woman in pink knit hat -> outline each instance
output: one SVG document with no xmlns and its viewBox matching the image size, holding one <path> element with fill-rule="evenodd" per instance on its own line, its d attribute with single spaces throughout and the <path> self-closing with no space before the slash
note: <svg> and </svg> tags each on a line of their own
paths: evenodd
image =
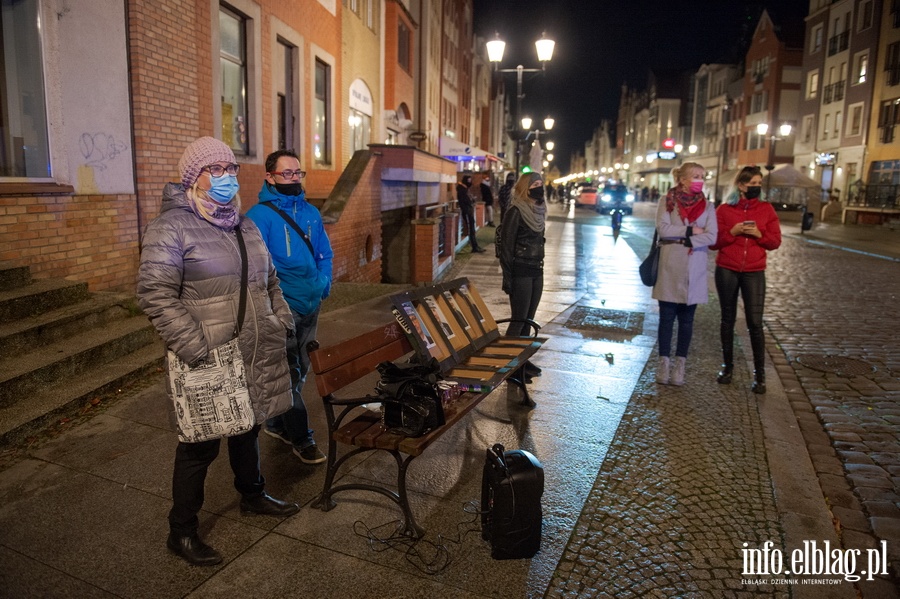
<svg viewBox="0 0 900 599">
<path fill-rule="evenodd" d="M 242 278 L 241 237 L 245 246 L 248 270 L 247 313 L 240 327 L 238 342 L 243 359 L 256 423 L 286 411 L 291 406 L 290 379 L 286 358 L 285 335 L 293 333 L 293 318 L 282 294 L 272 261 L 255 223 L 241 217 L 237 175 L 240 168 L 230 147 L 215 138 L 203 137 L 189 144 L 179 162 L 180 182 L 165 185 L 160 215 L 148 225 L 143 240 L 137 288 L 138 303 L 171 351 L 187 364 L 203 363 L 211 349 L 232 340 L 236 326 Z M 222 562 L 222 556 L 198 537 L 198 514 L 204 502 L 204 483 L 208 468 L 219 452 L 220 439 L 197 442 L 179 442 L 175 452 L 172 493 L 174 503 L 169 515 L 170 533 L 166 544 L 173 553 L 194 565 L 214 565 Z M 241 495 L 240 513 L 286 517 L 298 512 L 298 505 L 273 498 L 264 492 L 265 480 L 260 472 L 258 424 L 248 432 L 226 438 L 235 487 Z"/>
</svg>

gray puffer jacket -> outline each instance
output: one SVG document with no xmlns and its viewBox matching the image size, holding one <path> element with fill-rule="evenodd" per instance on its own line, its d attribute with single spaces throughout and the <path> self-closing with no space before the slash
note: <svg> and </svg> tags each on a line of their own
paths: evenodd
<svg viewBox="0 0 900 599">
<path fill-rule="evenodd" d="M 180 184 L 170 183 L 164 188 L 161 214 L 148 225 L 143 241 L 137 288 L 138 302 L 168 347 L 188 364 L 207 356 L 210 349 L 227 342 L 232 338 L 238 313 L 241 266 L 239 248 L 234 231 L 223 229 L 195 215 Z M 248 288 L 246 313 L 239 339 L 240 350 L 245 363 L 251 400 L 258 423 L 286 411 L 291 405 L 290 375 L 286 358 L 286 331 L 295 327 L 289 308 L 283 297 L 273 263 L 256 224 L 243 217 L 239 222 L 248 253 Z"/>
</svg>

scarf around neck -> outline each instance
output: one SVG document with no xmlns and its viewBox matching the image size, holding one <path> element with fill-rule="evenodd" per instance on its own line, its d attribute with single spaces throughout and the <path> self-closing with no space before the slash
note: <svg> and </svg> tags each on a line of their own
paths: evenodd
<svg viewBox="0 0 900 599">
<path fill-rule="evenodd" d="M 704 213 L 706 206 L 706 199 L 702 192 L 693 194 L 679 186 L 670 189 L 666 196 L 666 210 L 671 213 L 677 207 L 678 213 L 682 220 L 689 224 L 694 223 Z"/>
<path fill-rule="evenodd" d="M 544 231 L 545 226 L 546 206 L 545 202 L 539 205 L 529 198 L 514 194 L 512 200 L 511 204 L 519 210 L 523 221 L 529 229 L 536 232 L 540 232 Z"/>
<path fill-rule="evenodd" d="M 228 204 L 220 204 L 209 198 L 195 185 L 187 190 L 186 196 L 189 204 L 196 215 L 216 226 L 229 231 L 234 229 L 238 222 L 240 213 L 240 197 L 237 193 Z"/>
</svg>

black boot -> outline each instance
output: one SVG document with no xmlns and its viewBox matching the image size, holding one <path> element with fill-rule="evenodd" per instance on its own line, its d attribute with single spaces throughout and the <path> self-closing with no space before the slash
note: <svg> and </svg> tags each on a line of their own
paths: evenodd
<svg viewBox="0 0 900 599">
<path fill-rule="evenodd" d="M 525 361 L 524 370 L 526 376 L 531 377 L 539 377 L 542 373 L 542 369 L 529 361 Z"/>
<path fill-rule="evenodd" d="M 752 385 L 751 390 L 754 394 L 766 394 L 765 373 L 763 369 L 756 369 L 754 375 L 755 379 Z"/>
<path fill-rule="evenodd" d="M 212 548 L 201 541 L 199 537 L 196 533 L 188 536 L 181 536 L 175 533 L 170 532 L 167 542 L 168 549 L 173 553 L 193 565 L 202 566 L 212 566 L 222 562 L 222 556 Z"/>
<path fill-rule="evenodd" d="M 733 378 L 733 364 L 727 363 L 722 365 L 722 369 L 718 372 L 716 380 L 718 384 L 726 385 L 731 383 Z"/>
<path fill-rule="evenodd" d="M 257 495 L 247 495 L 243 496 L 240 502 L 240 512 L 244 515 L 252 514 L 285 517 L 290 516 L 299 511 L 299 506 L 295 503 L 287 502 L 276 499 L 264 492 Z"/>
</svg>

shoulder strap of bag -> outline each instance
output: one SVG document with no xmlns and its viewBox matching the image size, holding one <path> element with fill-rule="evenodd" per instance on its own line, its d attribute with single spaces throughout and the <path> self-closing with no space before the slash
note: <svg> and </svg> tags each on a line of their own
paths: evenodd
<svg viewBox="0 0 900 599">
<path fill-rule="evenodd" d="M 239 307 L 236 325 L 234 334 L 235 338 L 239 335 L 245 315 L 246 307 L 248 279 L 248 260 L 246 248 L 241 229 L 239 223 L 235 230 L 240 253 L 242 266 L 241 273 L 241 285 L 239 299 Z"/>
<path fill-rule="evenodd" d="M 298 224 L 286 213 L 274 204 L 274 203 L 270 201 L 268 202 L 263 202 L 262 205 L 266 206 L 273 210 L 277 213 L 302 237 L 314 258 L 316 254 L 308 234 L 302 230 Z"/>
</svg>

